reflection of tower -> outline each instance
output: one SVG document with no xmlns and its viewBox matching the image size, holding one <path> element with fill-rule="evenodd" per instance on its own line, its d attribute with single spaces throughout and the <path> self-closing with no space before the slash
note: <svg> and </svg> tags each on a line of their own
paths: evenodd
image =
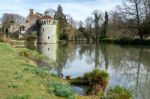
<svg viewBox="0 0 150 99">
<path fill-rule="evenodd" d="M 45 44 L 53 43 L 57 43 L 57 35 L 56 31 L 57 27 L 57 21 L 55 19 L 48 15 L 48 12 L 45 12 L 45 16 L 42 17 L 40 21 L 41 26 L 40 31 L 40 41 L 39 39 L 40 43 L 47 43 Z"/>
<path fill-rule="evenodd" d="M 57 55 L 57 44 L 40 44 L 39 46 L 39 50 L 42 54 L 46 56 L 51 60 L 54 62 L 56 61 Z"/>
</svg>

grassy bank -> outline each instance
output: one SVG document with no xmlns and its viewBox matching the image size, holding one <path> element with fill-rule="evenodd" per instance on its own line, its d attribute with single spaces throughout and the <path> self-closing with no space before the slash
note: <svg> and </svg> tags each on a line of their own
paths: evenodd
<svg viewBox="0 0 150 99">
<path fill-rule="evenodd" d="M 9 46 L 10 45 L 4 43 L 0 43 L 0 95 L 1 99 L 64 99 L 70 95 L 73 96 L 74 93 L 69 90 L 71 90 L 69 85 L 66 82 L 55 75 L 49 74 L 48 70 L 44 68 L 43 69 L 36 67 L 36 64 L 28 59 L 24 57 L 17 55 L 15 50 Z"/>
<path fill-rule="evenodd" d="M 100 99 L 100 95 L 96 95 L 80 96 L 75 93 L 73 89 L 68 83 L 68 82 L 60 78 L 56 75 L 50 73 L 47 67 L 42 67 L 43 63 L 49 65 L 49 64 L 44 56 L 39 54 L 40 53 L 35 52 L 25 49 L 15 49 L 11 48 L 8 44 L 0 42 L 0 99 Z M 99 83 L 99 79 L 97 83 L 96 83 L 95 79 L 100 78 L 108 78 L 108 77 L 107 73 L 94 71 L 95 72 L 87 73 L 84 76 L 85 80 L 87 80 L 92 83 L 90 84 L 92 85 Z M 111 92 L 112 96 L 113 98 L 116 91 Z M 124 91 L 118 95 L 120 96 L 119 97 L 123 95 L 124 97 Z M 37 63 L 41 63 L 41 65 L 37 66 Z M 104 74 L 106 75 L 98 76 L 98 75 L 100 74 Z M 127 96 L 128 96 L 128 90 L 127 92 L 126 89 L 127 95 L 125 94 Z M 127 97 L 127 98 L 123 98 L 126 99 L 132 99 Z M 91 93 L 94 90 L 90 90 Z M 118 87 L 116 90 L 118 92 Z M 123 90 L 121 89 L 119 89 L 119 90 Z M 103 79 L 106 80 L 108 79 Z"/>
<path fill-rule="evenodd" d="M 103 38 L 105 39 L 100 39 L 100 42 L 109 43 L 120 44 L 124 45 L 122 44 L 133 45 L 150 45 L 150 40 L 148 39 L 142 40 L 138 39 L 124 38 L 119 39 L 109 38 Z"/>
</svg>

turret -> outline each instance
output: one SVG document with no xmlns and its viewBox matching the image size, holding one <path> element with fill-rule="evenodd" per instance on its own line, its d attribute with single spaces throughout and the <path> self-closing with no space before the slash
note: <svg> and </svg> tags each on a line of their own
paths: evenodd
<svg viewBox="0 0 150 99">
<path fill-rule="evenodd" d="M 57 27 L 57 23 L 56 19 L 55 21 L 53 17 L 49 16 L 49 13 L 47 12 L 45 12 L 45 16 L 43 16 L 40 20 L 41 27 L 40 28 L 40 34 L 41 34 L 39 42 L 42 43 L 57 43 L 57 35 L 56 31 Z"/>
<path fill-rule="evenodd" d="M 29 14 L 32 15 L 34 14 L 34 10 L 33 9 L 29 9 Z"/>
</svg>

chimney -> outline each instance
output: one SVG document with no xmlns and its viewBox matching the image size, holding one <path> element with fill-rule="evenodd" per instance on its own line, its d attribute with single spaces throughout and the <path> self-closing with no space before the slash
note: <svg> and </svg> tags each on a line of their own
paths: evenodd
<svg viewBox="0 0 150 99">
<path fill-rule="evenodd" d="M 33 15 L 34 11 L 33 9 L 29 9 L 30 16 L 31 15 Z"/>
</svg>

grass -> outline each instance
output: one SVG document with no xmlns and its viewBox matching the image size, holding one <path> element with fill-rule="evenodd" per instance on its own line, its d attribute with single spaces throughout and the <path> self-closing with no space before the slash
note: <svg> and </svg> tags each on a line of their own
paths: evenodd
<svg viewBox="0 0 150 99">
<path fill-rule="evenodd" d="M 99 80 L 97 81 L 102 80 L 108 80 L 109 76 L 109 74 L 105 71 L 97 69 L 95 69 L 91 72 L 88 72 L 84 74 L 83 79 L 88 80 L 88 82 L 96 81 Z"/>
<path fill-rule="evenodd" d="M 132 94 L 133 93 L 129 90 L 123 87 L 117 86 L 113 88 L 110 88 L 107 93 L 105 98 L 108 99 L 133 99 Z"/>
<path fill-rule="evenodd" d="M 72 99 L 75 98 L 75 93 L 72 87 L 68 84 L 55 81 L 52 81 L 48 83 L 48 88 L 49 86 L 50 91 L 54 91 L 55 95 L 57 96 L 66 97 L 70 99 L 71 97 Z"/>
<path fill-rule="evenodd" d="M 45 83 L 52 81 L 64 82 L 65 81 L 61 79 L 55 76 L 55 77 L 48 74 L 46 69 L 41 69 L 37 68 L 35 63 L 21 56 L 17 55 L 15 50 L 11 48 L 8 44 L 0 42 L 0 95 L 1 99 L 66 99 L 63 97 L 59 97 L 55 95 L 55 92 L 50 93 L 49 94 L 48 89 Z M 45 76 L 46 75 L 48 76 Z"/>
<path fill-rule="evenodd" d="M 44 65 L 45 66 L 50 67 L 55 63 L 51 61 L 47 58 L 49 57 L 45 57 L 47 56 L 41 54 L 36 51 L 32 51 L 28 49 L 18 49 L 18 52 L 17 53 L 21 56 L 25 57 L 35 62 L 37 63 L 35 64 L 38 64 L 40 66 Z"/>
</svg>

